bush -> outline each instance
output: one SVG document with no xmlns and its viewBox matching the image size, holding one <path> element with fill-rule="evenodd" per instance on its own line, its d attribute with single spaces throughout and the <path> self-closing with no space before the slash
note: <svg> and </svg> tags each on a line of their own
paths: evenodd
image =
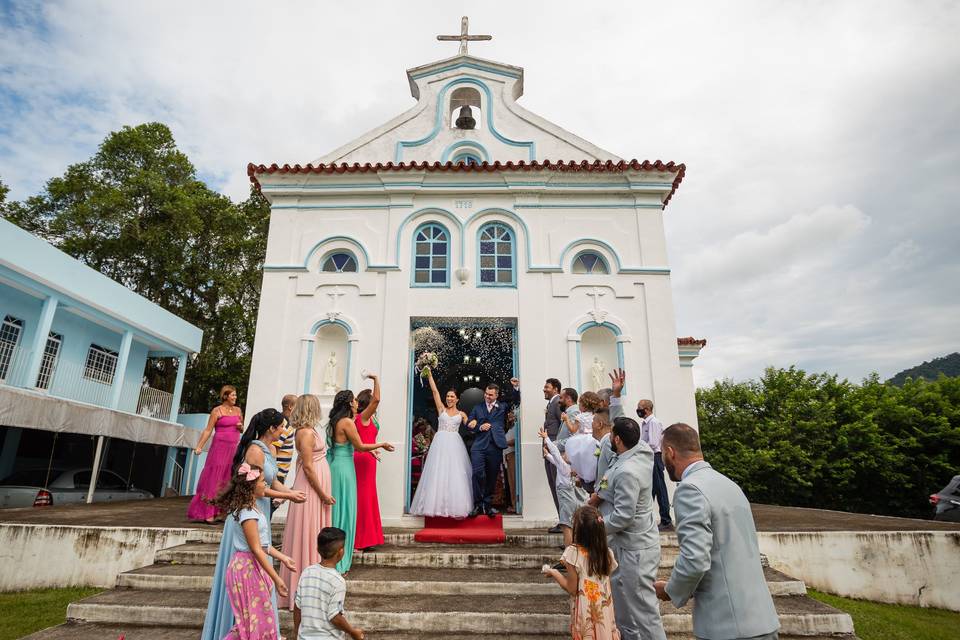
<svg viewBox="0 0 960 640">
<path fill-rule="evenodd" d="M 909 380 L 901 387 L 881 382 L 874 374 L 858 385 L 828 374 L 809 374 L 795 367 L 784 369 L 768 368 L 759 380 L 736 383 L 726 380 L 697 391 L 698 416 L 704 454 L 716 468 L 738 482 L 753 502 L 912 517 L 930 517 L 928 496 L 942 488 L 960 469 L 960 378 L 941 377 L 934 381 Z"/>
</svg>

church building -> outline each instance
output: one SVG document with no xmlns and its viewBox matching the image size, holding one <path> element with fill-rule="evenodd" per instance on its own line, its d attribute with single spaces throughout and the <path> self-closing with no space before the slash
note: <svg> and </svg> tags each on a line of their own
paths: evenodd
<svg viewBox="0 0 960 640">
<path fill-rule="evenodd" d="M 663 216 L 685 173 L 682 164 L 621 159 L 518 105 L 524 89 L 524 69 L 469 55 L 466 41 L 490 37 L 466 35 L 466 19 L 462 33 L 459 55 L 407 70 L 414 106 L 396 118 L 306 165 L 248 165 L 249 178 L 270 202 L 272 209 L 247 407 L 248 413 L 276 405 L 287 392 L 319 394 L 326 414 L 337 390 L 369 387 L 364 372 L 380 374 L 383 399 L 379 409 L 380 439 L 396 444 L 396 452 L 383 454 L 378 473 L 379 501 L 385 526 L 416 526 L 420 520 L 407 514 L 424 454 L 414 424 L 437 423 L 433 400 L 416 369 L 415 361 L 424 351 L 436 352 L 440 362 L 433 373 L 442 394 L 451 388 L 468 397 L 491 381 L 509 389 L 511 377 L 519 378 L 523 399 L 518 412 L 514 504 L 518 517 L 506 520 L 506 527 L 556 523 L 537 432 L 544 419 L 543 381 L 552 376 L 581 392 L 610 386 L 607 374 L 617 367 L 627 369 L 627 416 L 640 398 L 653 399 L 656 414 L 666 424 L 681 421 L 697 425 L 691 364 L 705 341 L 677 338 Z"/>
</svg>

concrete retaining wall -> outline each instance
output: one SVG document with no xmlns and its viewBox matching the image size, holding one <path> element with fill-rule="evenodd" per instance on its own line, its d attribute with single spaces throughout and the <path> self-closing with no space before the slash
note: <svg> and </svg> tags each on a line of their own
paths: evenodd
<svg viewBox="0 0 960 640">
<path fill-rule="evenodd" d="M 760 551 L 768 556 L 771 567 L 805 582 L 808 587 L 838 595 L 881 602 L 939 608 L 960 611 L 960 532 L 938 531 L 912 532 L 759 532 Z"/>
<path fill-rule="evenodd" d="M 77 586 L 114 587 L 117 574 L 154 563 L 154 553 L 160 549 L 185 543 L 192 529 L 91 527 L 20 524 L 0 524 L 0 565 L 6 568 L 0 575 L 0 591 L 14 591 L 37 588 Z"/>
</svg>

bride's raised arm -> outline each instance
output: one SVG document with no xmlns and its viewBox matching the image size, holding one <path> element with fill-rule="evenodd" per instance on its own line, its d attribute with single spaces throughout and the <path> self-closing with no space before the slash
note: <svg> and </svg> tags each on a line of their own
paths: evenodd
<svg viewBox="0 0 960 640">
<path fill-rule="evenodd" d="M 432 393 L 438 415 L 446 411 L 431 371 L 428 371 L 427 376 Z"/>
</svg>

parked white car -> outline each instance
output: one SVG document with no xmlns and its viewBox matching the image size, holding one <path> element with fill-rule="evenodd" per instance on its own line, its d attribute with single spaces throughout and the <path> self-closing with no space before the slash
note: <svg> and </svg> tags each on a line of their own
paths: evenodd
<svg viewBox="0 0 960 640">
<path fill-rule="evenodd" d="M 88 468 L 70 469 L 51 469 L 49 475 L 51 481 L 45 487 L 45 481 L 48 476 L 46 468 L 17 471 L 0 481 L 0 508 L 34 507 L 78 503 L 85 502 L 88 491 L 92 470 Z M 149 499 L 154 497 L 151 493 L 138 489 L 113 472 L 101 469 L 93 499 L 95 502 Z"/>
</svg>

